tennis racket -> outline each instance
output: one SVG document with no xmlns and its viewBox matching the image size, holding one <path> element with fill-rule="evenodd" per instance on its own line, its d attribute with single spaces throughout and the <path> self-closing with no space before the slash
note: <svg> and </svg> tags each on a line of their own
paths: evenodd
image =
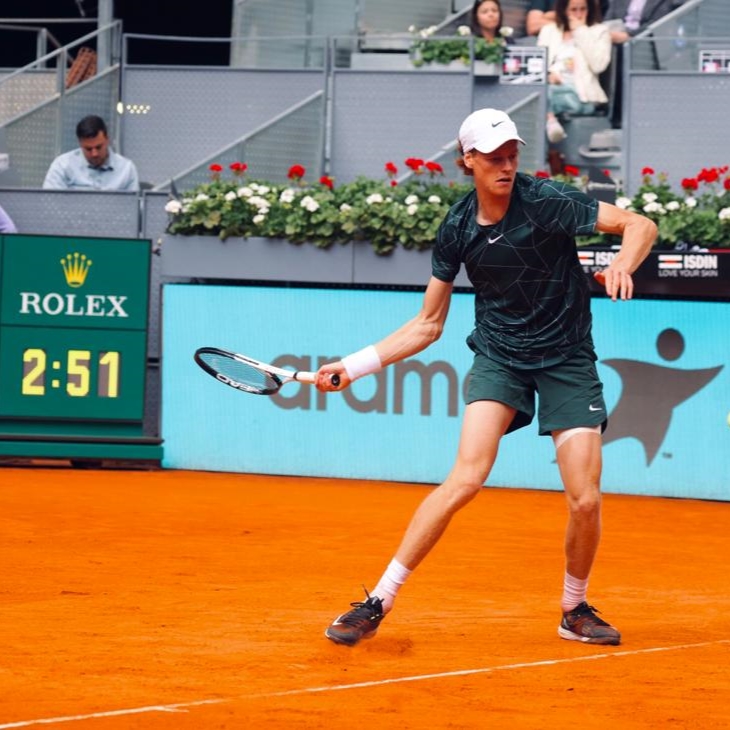
<svg viewBox="0 0 730 730">
<path fill-rule="evenodd" d="M 196 350 L 194 357 L 196 363 L 206 372 L 220 382 L 240 391 L 260 395 L 274 395 L 285 383 L 293 381 L 314 384 L 316 375 L 314 372 L 286 370 L 251 358 L 244 355 L 212 347 L 203 347 Z M 331 381 L 335 387 L 339 386 L 340 378 L 338 374 L 332 374 Z"/>
</svg>

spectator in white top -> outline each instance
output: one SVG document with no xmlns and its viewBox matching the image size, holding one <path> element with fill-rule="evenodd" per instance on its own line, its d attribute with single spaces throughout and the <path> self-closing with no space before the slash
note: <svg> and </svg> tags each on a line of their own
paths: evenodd
<svg viewBox="0 0 730 730">
<path fill-rule="evenodd" d="M 611 40 L 608 27 L 600 22 L 600 12 L 597 0 L 555 0 L 556 21 L 543 26 L 538 36 L 537 45 L 547 47 L 548 79 L 548 95 L 547 136 L 551 143 L 559 142 L 567 136 L 557 117 L 561 114 L 585 115 L 595 113 L 596 105 L 606 103 L 608 99 L 598 77 L 608 66 L 611 60 Z"/>
</svg>

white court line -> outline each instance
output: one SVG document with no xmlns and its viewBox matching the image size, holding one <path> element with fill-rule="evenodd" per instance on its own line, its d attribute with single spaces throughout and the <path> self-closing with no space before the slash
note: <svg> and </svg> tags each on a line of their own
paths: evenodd
<svg viewBox="0 0 730 730">
<path fill-rule="evenodd" d="M 22 728 L 37 725 L 43 725 L 82 721 L 91 719 L 140 714 L 154 712 L 187 712 L 187 708 L 205 705 L 210 705 L 229 702 L 229 699 L 209 699 L 190 702 L 132 708 L 98 712 L 81 715 L 46 718 L 13 722 L 0 725 L 0 729 Z"/>
<path fill-rule="evenodd" d="M 188 708 L 232 702 L 236 700 L 299 695 L 347 690 L 426 680 L 483 674 L 493 672 L 556 665 L 637 655 L 700 648 L 723 644 L 730 644 L 730 640 L 717 640 L 715 641 L 635 650 L 615 651 L 576 657 L 503 665 L 473 669 L 401 677 L 340 685 L 332 685 L 252 695 L 244 695 L 234 698 L 211 699 L 115 710 L 79 715 L 29 720 L 0 724 L 0 730 L 28 727 L 35 725 L 43 725 L 82 721 L 90 719 L 158 712 L 186 712 Z"/>
</svg>

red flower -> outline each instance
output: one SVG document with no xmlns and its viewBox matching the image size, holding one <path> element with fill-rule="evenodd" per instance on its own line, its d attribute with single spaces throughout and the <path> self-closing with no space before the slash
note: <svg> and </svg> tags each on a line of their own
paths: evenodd
<svg viewBox="0 0 730 730">
<path fill-rule="evenodd" d="M 222 172 L 223 168 L 220 164 L 214 163 L 209 166 L 209 170 L 214 173 L 218 173 Z"/>
<path fill-rule="evenodd" d="M 321 184 L 327 187 L 332 190 L 334 186 L 334 180 L 333 178 L 326 175 L 324 175 L 319 180 L 320 184 Z"/>
<path fill-rule="evenodd" d="M 412 158 L 408 158 L 404 161 L 406 166 L 410 168 L 414 173 L 419 174 L 421 173 L 421 169 L 424 165 L 424 160 L 419 158 Z"/>
<path fill-rule="evenodd" d="M 385 170 L 389 177 L 393 177 L 397 174 L 398 170 L 394 163 L 389 161 L 385 165 Z"/>
<path fill-rule="evenodd" d="M 573 177 L 580 177 L 580 171 L 578 167 L 571 165 L 565 165 L 564 169 L 564 173 L 568 176 Z"/>
<path fill-rule="evenodd" d="M 289 179 L 297 181 L 304 177 L 306 170 L 302 165 L 296 164 L 291 166 L 288 172 L 287 176 Z"/>
<path fill-rule="evenodd" d="M 550 178 L 550 173 L 546 171 L 542 170 L 538 170 L 535 174 L 536 179 L 537 178 L 546 179 Z"/>
<path fill-rule="evenodd" d="M 711 184 L 715 182 L 719 179 L 720 174 L 717 168 L 703 168 L 697 176 L 697 180 Z"/>
<path fill-rule="evenodd" d="M 654 169 L 650 167 L 644 167 L 641 174 L 645 176 L 648 175 L 654 175 L 655 173 Z"/>
<path fill-rule="evenodd" d="M 730 177 L 729 177 L 724 180 L 723 185 L 725 190 L 730 191 Z"/>
<path fill-rule="evenodd" d="M 682 188 L 686 190 L 697 190 L 699 186 L 697 179 L 693 178 L 684 178 L 681 182 Z"/>
<path fill-rule="evenodd" d="M 393 187 L 396 187 L 398 184 L 397 180 L 393 179 L 390 181 L 390 185 Z"/>
<path fill-rule="evenodd" d="M 426 169 L 430 172 L 432 176 L 436 174 L 444 174 L 443 168 L 438 162 L 429 161 L 425 163 Z"/>
<path fill-rule="evenodd" d="M 234 162 L 229 165 L 230 170 L 234 173 L 235 176 L 239 177 L 244 174 L 248 167 L 246 163 L 238 162 Z"/>
</svg>

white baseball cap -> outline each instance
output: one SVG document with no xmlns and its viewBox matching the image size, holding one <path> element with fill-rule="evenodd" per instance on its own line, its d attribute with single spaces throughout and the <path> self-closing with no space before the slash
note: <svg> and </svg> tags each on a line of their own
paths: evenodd
<svg viewBox="0 0 730 730">
<path fill-rule="evenodd" d="M 458 139 L 464 153 L 474 149 L 483 153 L 490 153 L 508 141 L 515 140 L 525 144 L 524 140 L 519 136 L 516 126 L 509 116 L 503 111 L 490 108 L 486 108 L 472 112 L 463 122 L 459 131 Z"/>
</svg>

